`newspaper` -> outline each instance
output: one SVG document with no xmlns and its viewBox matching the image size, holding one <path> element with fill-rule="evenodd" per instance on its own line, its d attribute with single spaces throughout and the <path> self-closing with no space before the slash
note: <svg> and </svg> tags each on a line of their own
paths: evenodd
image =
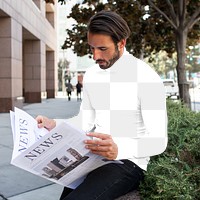
<svg viewBox="0 0 200 200">
<path fill-rule="evenodd" d="M 110 161 L 98 155 L 92 154 L 89 150 L 85 148 L 84 140 L 88 139 L 88 137 L 84 131 L 80 130 L 65 122 L 62 123 L 50 131 L 44 128 L 38 128 L 37 122 L 34 118 L 24 111 L 20 109 L 15 107 L 14 112 L 10 110 L 11 128 L 12 128 L 14 145 L 11 163 L 12 164 L 25 170 L 42 177 L 59 184 L 72 188 L 76 188 L 84 179 L 87 174 L 91 171 L 99 167 L 108 163 L 113 162 L 122 163 L 119 161 Z"/>
</svg>

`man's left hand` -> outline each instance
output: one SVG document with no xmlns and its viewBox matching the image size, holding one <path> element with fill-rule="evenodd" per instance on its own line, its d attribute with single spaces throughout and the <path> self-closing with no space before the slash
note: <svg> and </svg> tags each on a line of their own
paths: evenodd
<svg viewBox="0 0 200 200">
<path fill-rule="evenodd" d="M 118 152 L 118 148 L 116 144 L 114 142 L 111 136 L 107 134 L 100 133 L 94 132 L 90 132 L 86 134 L 89 136 L 94 138 L 93 139 L 85 141 L 86 146 L 87 150 L 88 148 L 92 153 L 100 155 L 110 160 L 113 160 L 117 158 Z"/>
</svg>

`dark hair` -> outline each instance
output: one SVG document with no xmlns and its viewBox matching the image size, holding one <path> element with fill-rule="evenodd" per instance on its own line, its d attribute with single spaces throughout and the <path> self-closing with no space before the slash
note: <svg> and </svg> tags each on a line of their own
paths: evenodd
<svg viewBox="0 0 200 200">
<path fill-rule="evenodd" d="M 126 21 L 119 15 L 115 12 L 111 11 L 106 11 L 104 10 L 97 13 L 92 17 L 90 19 L 88 25 L 88 31 L 92 33 L 103 34 L 111 36 L 112 40 L 116 43 L 117 43 L 123 39 L 127 39 L 128 38 L 130 34 L 130 30 L 128 26 Z"/>
</svg>

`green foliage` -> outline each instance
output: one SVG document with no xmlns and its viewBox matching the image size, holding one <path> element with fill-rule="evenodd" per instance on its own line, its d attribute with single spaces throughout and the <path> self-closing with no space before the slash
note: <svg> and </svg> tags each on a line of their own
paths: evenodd
<svg viewBox="0 0 200 200">
<path fill-rule="evenodd" d="M 163 16 L 150 6 L 149 9 L 146 9 L 149 4 L 147 0 L 143 0 L 139 1 L 131 0 L 126 1 L 122 0 L 107 0 L 107 3 L 103 4 L 101 0 L 84 0 L 82 4 L 77 4 L 73 7 L 70 17 L 76 20 L 78 24 L 74 24 L 72 30 L 67 30 L 67 37 L 65 42 L 62 48 L 72 48 L 77 55 L 81 56 L 85 55 L 89 53 L 87 43 L 86 31 L 87 32 L 86 26 L 88 22 L 89 18 L 97 12 L 105 9 L 115 11 L 121 15 L 127 22 L 131 30 L 131 34 L 127 42 L 126 46 L 128 51 L 138 58 L 142 55 L 145 57 L 150 55 L 153 51 L 158 52 L 161 50 L 165 51 L 171 55 L 176 51 L 175 38 L 175 33 L 173 28 L 171 25 Z M 199 40 L 200 33 L 199 30 L 199 24 L 198 21 L 188 36 L 188 45 L 196 44 L 197 40 Z M 191 18 L 191 16 L 194 12 L 196 7 L 200 2 L 199 0 L 195 1 L 187 0 L 187 4 L 186 17 Z M 170 16 L 170 10 L 167 1 L 155 1 L 157 7 L 161 9 L 168 16 Z M 175 12 L 178 12 L 178 0 L 173 0 L 172 5 L 174 6 Z M 59 0 L 59 2 L 64 2 L 64 0 Z"/>
<path fill-rule="evenodd" d="M 177 103 L 170 101 L 167 102 L 168 118 L 168 146 L 166 150 L 163 154 L 153 157 L 152 157 L 146 173 L 144 182 L 141 184 L 140 189 L 142 198 L 146 200 L 154 199 L 169 200 L 167 199 L 195 200 L 199 199 L 200 189 L 200 153 L 199 149 L 200 145 L 200 113 L 196 113 L 190 110 L 180 103 Z"/>
<path fill-rule="evenodd" d="M 90 53 L 87 46 L 86 35 L 87 30 L 86 28 L 88 19 L 97 12 L 101 10 L 110 10 L 115 11 L 121 15 L 127 22 L 131 30 L 131 34 L 127 41 L 126 49 L 136 57 L 142 59 L 151 55 L 152 52 L 158 52 L 161 50 L 166 51 L 170 57 L 175 52 L 177 52 L 177 76 L 180 93 L 180 99 L 189 107 L 190 102 L 189 89 L 183 85 L 187 82 L 186 75 L 186 70 L 185 63 L 186 57 L 185 53 L 189 45 L 195 45 L 199 42 L 200 34 L 199 28 L 200 24 L 200 0 L 166 0 L 162 1 L 156 0 L 142 0 L 138 1 L 134 0 L 107 0 L 104 5 L 101 0 L 83 0 L 80 6 L 78 3 L 72 10 L 70 17 L 74 18 L 78 23 L 74 25 L 72 30 L 67 30 L 67 37 L 62 47 L 63 49 L 68 48 L 72 48 L 74 52 L 79 56 L 82 56 Z M 64 3 L 68 0 L 58 0 L 58 2 Z M 53 0 L 44 0 L 48 2 Z"/>
<path fill-rule="evenodd" d="M 150 57 L 144 59 L 144 61 L 148 63 L 161 77 L 168 78 L 168 74 L 171 70 L 172 71 L 174 72 L 174 77 L 176 77 L 176 73 L 175 72 L 176 68 L 177 64 L 177 60 L 176 57 L 177 57 L 176 53 L 172 54 L 170 58 L 167 53 L 168 52 L 163 51 L 159 51 L 161 52 L 155 53 L 153 52 L 150 56 Z"/>
</svg>

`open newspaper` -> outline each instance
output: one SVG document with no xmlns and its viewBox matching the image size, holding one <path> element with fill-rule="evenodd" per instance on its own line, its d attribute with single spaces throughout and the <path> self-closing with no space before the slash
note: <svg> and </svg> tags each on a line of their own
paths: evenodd
<svg viewBox="0 0 200 200">
<path fill-rule="evenodd" d="M 10 111 L 11 124 L 13 135 L 14 146 L 13 151 L 11 162 L 14 165 L 32 173 L 38 175 L 56 183 L 69 187 L 74 188 L 78 186 L 84 179 L 88 173 L 96 168 L 111 162 L 119 162 L 117 161 L 109 161 L 102 157 L 91 153 L 86 149 L 83 141 L 89 138 L 87 137 L 84 131 L 78 129 L 65 122 L 62 123 L 49 132 L 44 128 L 38 128 L 37 122 L 34 118 L 24 111 L 15 107 L 14 112 Z"/>
</svg>

